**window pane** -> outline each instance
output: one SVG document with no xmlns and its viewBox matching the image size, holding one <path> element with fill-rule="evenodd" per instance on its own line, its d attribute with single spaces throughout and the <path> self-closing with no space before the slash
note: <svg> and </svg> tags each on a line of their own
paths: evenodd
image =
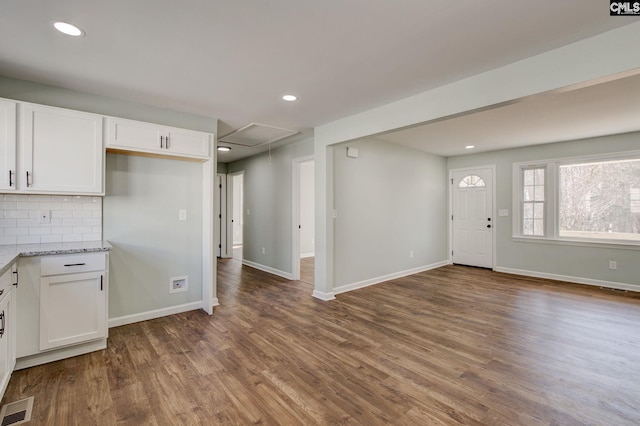
<svg viewBox="0 0 640 426">
<path fill-rule="evenodd" d="M 535 220 L 534 221 L 534 228 L 533 235 L 539 236 L 543 236 L 544 234 L 543 224 L 543 220 L 537 219 Z"/>
<path fill-rule="evenodd" d="M 523 222 L 523 234 L 526 235 L 533 235 L 533 220 L 527 219 L 526 218 Z"/>
<path fill-rule="evenodd" d="M 535 186 L 535 198 L 533 198 L 537 201 L 544 201 L 544 186 Z"/>
<path fill-rule="evenodd" d="M 525 186 L 524 189 L 524 201 L 533 201 L 534 199 L 534 188 L 536 187 L 530 186 Z"/>
<path fill-rule="evenodd" d="M 544 185 L 544 181 L 545 169 L 536 169 L 534 170 L 535 180 L 535 184 L 538 185 Z"/>
<path fill-rule="evenodd" d="M 543 219 L 544 217 L 544 204 L 542 203 L 535 203 L 534 208 L 534 218 L 537 219 Z"/>
<path fill-rule="evenodd" d="M 637 207 L 634 188 L 640 188 L 640 159 L 634 159 L 565 165 L 559 167 L 559 190 L 560 194 L 559 221 L 560 236 L 572 237 L 632 240 L 640 240 L 640 214 Z"/>
<path fill-rule="evenodd" d="M 534 185 L 534 170 L 528 169 L 526 170 L 524 170 L 524 185 Z"/>
<path fill-rule="evenodd" d="M 523 217 L 526 219 L 531 219 L 534 217 L 533 214 L 533 204 L 531 203 L 524 203 L 523 208 Z"/>
</svg>

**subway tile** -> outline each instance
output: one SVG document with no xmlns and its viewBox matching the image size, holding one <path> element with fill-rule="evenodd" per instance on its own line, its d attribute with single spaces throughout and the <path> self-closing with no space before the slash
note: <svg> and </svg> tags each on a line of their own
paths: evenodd
<svg viewBox="0 0 640 426">
<path fill-rule="evenodd" d="M 56 210 L 57 211 L 52 211 L 51 214 L 52 219 L 56 219 L 71 218 L 73 217 L 73 213 L 72 211 L 68 211 Z"/>
<path fill-rule="evenodd" d="M 93 226 L 92 229 L 92 233 L 98 233 L 102 234 L 102 226 Z"/>
<path fill-rule="evenodd" d="M 61 203 L 66 201 L 63 201 L 72 198 L 69 196 L 65 196 L 57 195 L 55 196 L 51 196 L 51 202 L 56 202 Z"/>
<path fill-rule="evenodd" d="M 27 201 L 28 199 L 28 195 L 9 194 L 5 194 L 4 197 L 4 201 Z"/>
<path fill-rule="evenodd" d="M 82 218 L 63 218 L 63 226 L 81 226 L 82 224 Z"/>
<path fill-rule="evenodd" d="M 40 243 L 40 236 L 38 235 L 35 235 L 31 236 L 18 236 L 17 239 L 17 244 L 35 244 Z"/>
<path fill-rule="evenodd" d="M 33 227 L 29 228 L 29 235 L 44 235 L 51 234 L 51 227 Z"/>
<path fill-rule="evenodd" d="M 40 209 L 43 210 L 62 210 L 62 203 L 46 202 L 41 202 L 40 205 Z"/>
<path fill-rule="evenodd" d="M 93 211 L 102 210 L 102 208 L 101 204 L 88 204 L 88 203 L 82 205 L 82 210 L 89 211 Z"/>
<path fill-rule="evenodd" d="M 92 217 L 97 218 L 102 218 L 102 212 L 101 210 L 99 211 L 92 211 Z"/>
<path fill-rule="evenodd" d="M 86 203 L 91 201 L 91 197 L 85 196 L 73 196 L 73 203 Z"/>
<path fill-rule="evenodd" d="M 16 226 L 28 227 L 37 226 L 39 225 L 39 219 L 37 218 L 31 218 L 27 219 L 18 219 L 16 220 L 17 222 Z"/>
<path fill-rule="evenodd" d="M 97 226 L 101 225 L 102 221 L 100 218 L 83 218 L 83 226 Z"/>
<path fill-rule="evenodd" d="M 80 234 L 91 233 L 92 229 L 90 226 L 74 226 L 73 229 L 73 233 L 76 234 Z"/>
<path fill-rule="evenodd" d="M 17 202 L 9 201 L 2 201 L 4 202 L 0 202 L 0 209 L 3 210 L 16 210 L 17 208 Z"/>
<path fill-rule="evenodd" d="M 65 234 L 63 235 L 62 236 L 62 241 L 65 242 L 78 242 L 82 241 L 82 234 Z"/>
<path fill-rule="evenodd" d="M 82 210 L 81 205 L 82 204 L 68 203 L 62 203 L 62 210 L 65 211 L 71 211 Z"/>
<path fill-rule="evenodd" d="M 4 219 L 0 219 L 0 227 L 6 228 L 11 227 L 15 227 L 17 224 L 17 219 L 6 219 L 2 218 Z"/>
<path fill-rule="evenodd" d="M 5 236 L 18 236 L 29 235 L 29 229 L 31 228 L 25 227 L 14 227 L 12 228 L 4 228 L 4 232 Z"/>
<path fill-rule="evenodd" d="M 39 222 L 40 216 L 40 210 L 29 210 L 28 213 L 28 218 L 31 219 L 38 219 Z"/>
<path fill-rule="evenodd" d="M 89 218 L 92 216 L 92 212 L 91 211 L 87 211 L 82 210 L 78 211 L 73 211 L 72 213 L 72 217 L 75 218 Z"/>
<path fill-rule="evenodd" d="M 99 233 L 91 233 L 87 234 L 83 234 L 83 241 L 94 241 L 101 240 L 102 238 L 101 234 Z"/>
<path fill-rule="evenodd" d="M 71 234 L 73 231 L 73 227 L 69 226 L 64 226 L 60 227 L 56 226 L 51 228 L 51 233 L 54 234 Z"/>
<path fill-rule="evenodd" d="M 51 200 L 51 196 L 49 195 L 29 195 L 29 201 L 49 202 Z"/>
<path fill-rule="evenodd" d="M 22 218 L 20 219 L 28 218 L 29 214 L 30 213 L 26 210 L 5 210 L 4 213 L 4 218 L 9 219 L 17 219 Z"/>
<path fill-rule="evenodd" d="M 60 218 L 51 218 L 51 220 L 49 224 L 45 224 L 53 227 L 54 226 L 62 226 L 63 224 L 63 220 Z"/>
<path fill-rule="evenodd" d="M 40 210 L 40 203 L 38 202 L 34 202 L 30 201 L 26 202 L 24 201 L 20 201 L 18 202 L 17 203 L 17 209 L 22 210 Z"/>
<path fill-rule="evenodd" d="M 42 235 L 41 238 L 41 243 L 59 243 L 63 242 L 63 236 L 61 235 Z"/>
<path fill-rule="evenodd" d="M 3 236 L 5 237 L 0 237 L 0 245 L 13 245 L 17 244 L 17 237 L 15 236 Z"/>
</svg>

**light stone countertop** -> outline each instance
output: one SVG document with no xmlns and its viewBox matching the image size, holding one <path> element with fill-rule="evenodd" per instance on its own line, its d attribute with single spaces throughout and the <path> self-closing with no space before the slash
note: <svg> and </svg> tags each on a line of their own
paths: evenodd
<svg viewBox="0 0 640 426">
<path fill-rule="evenodd" d="M 112 247 L 107 241 L 87 241 L 85 242 L 51 243 L 11 245 L 0 246 L 0 275 L 4 274 L 20 257 L 68 254 L 85 253 L 109 251 Z"/>
</svg>

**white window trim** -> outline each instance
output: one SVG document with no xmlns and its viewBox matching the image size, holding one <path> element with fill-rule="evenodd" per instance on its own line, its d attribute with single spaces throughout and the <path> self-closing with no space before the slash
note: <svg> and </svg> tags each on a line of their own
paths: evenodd
<svg viewBox="0 0 640 426">
<path fill-rule="evenodd" d="M 620 160 L 636 158 L 640 160 L 640 150 L 560 158 L 513 163 L 512 188 L 512 240 L 519 242 L 548 243 L 589 247 L 601 247 L 640 250 L 640 241 L 632 241 L 563 237 L 559 237 L 559 210 L 555 207 L 559 204 L 558 172 L 560 165 L 576 164 L 592 161 L 603 161 Z M 545 236 L 530 236 L 522 234 L 523 176 L 522 169 L 545 168 Z"/>
</svg>

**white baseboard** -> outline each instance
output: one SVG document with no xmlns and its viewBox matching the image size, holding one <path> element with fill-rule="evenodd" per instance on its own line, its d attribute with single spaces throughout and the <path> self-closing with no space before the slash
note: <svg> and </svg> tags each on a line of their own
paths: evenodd
<svg viewBox="0 0 640 426">
<path fill-rule="evenodd" d="M 319 290 L 314 290 L 312 294 L 312 296 L 316 298 L 325 301 L 335 300 L 335 294 L 332 292 L 327 293 L 318 291 Z"/>
<path fill-rule="evenodd" d="M 76 356 L 107 348 L 107 338 L 97 340 L 88 342 L 81 344 L 65 347 L 36 354 L 16 359 L 15 370 L 19 370 Z"/>
<path fill-rule="evenodd" d="M 289 280 L 293 279 L 292 273 L 285 272 L 268 266 L 263 265 L 247 260 L 242 260 L 242 264 L 253 268 L 279 276 Z"/>
<path fill-rule="evenodd" d="M 357 282 L 340 286 L 334 288 L 334 292 L 336 295 L 342 293 L 362 288 L 395 279 L 411 275 L 444 266 L 449 264 L 449 260 L 446 260 L 438 262 L 432 264 L 394 273 Z"/>
<path fill-rule="evenodd" d="M 304 258 L 315 257 L 315 253 L 302 253 L 300 256 L 300 258 Z"/>
<path fill-rule="evenodd" d="M 600 287 L 604 287 L 622 290 L 626 290 L 640 292 L 640 285 L 592 279 L 587 278 L 570 276 L 534 271 L 500 267 L 496 267 L 493 271 L 517 275 L 528 276 L 532 277 L 549 279 L 573 283 L 591 285 Z"/>
<path fill-rule="evenodd" d="M 215 297 L 211 299 L 211 306 L 213 307 L 220 306 L 219 299 L 216 297 Z"/>
<path fill-rule="evenodd" d="M 115 327 L 148 320 L 184 312 L 200 309 L 202 308 L 202 301 L 198 301 L 185 304 L 168 307 L 155 310 L 138 313 L 109 319 L 108 324 L 109 328 Z"/>
</svg>

